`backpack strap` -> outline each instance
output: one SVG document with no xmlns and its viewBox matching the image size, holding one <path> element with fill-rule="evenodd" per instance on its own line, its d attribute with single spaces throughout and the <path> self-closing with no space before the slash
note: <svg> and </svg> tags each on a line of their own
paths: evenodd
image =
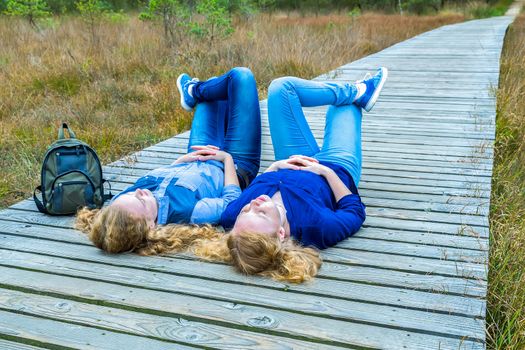
<svg viewBox="0 0 525 350">
<path fill-rule="evenodd" d="M 49 214 L 48 212 L 41 201 L 38 198 L 36 194 L 37 191 L 40 191 L 42 194 L 42 188 L 43 187 L 39 186 L 37 187 L 36 187 L 33 194 L 33 198 L 37 207 L 40 212 L 47 214 Z"/>
<path fill-rule="evenodd" d="M 112 190 L 110 181 L 105 179 L 102 179 L 102 182 L 103 184 L 106 183 L 109 185 L 109 192 L 108 194 L 104 194 L 103 199 L 104 203 L 107 200 L 111 200 L 114 196 L 114 194 L 112 194 Z"/>
<path fill-rule="evenodd" d="M 64 130 L 67 129 L 69 134 L 69 138 L 76 138 L 76 134 L 68 127 L 67 123 L 62 123 L 62 124 L 58 131 L 58 139 L 65 139 L 65 135 Z"/>
</svg>

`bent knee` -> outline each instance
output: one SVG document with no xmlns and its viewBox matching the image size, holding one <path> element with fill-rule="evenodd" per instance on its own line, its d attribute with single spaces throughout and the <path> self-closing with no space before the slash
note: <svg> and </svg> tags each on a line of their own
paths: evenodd
<svg viewBox="0 0 525 350">
<path fill-rule="evenodd" d="M 242 80 L 246 80 L 255 81 L 254 75 L 250 69 L 246 67 L 234 67 L 230 72 L 232 78 Z"/>
<path fill-rule="evenodd" d="M 293 88 L 293 84 L 291 82 L 290 77 L 282 77 L 272 80 L 272 81 L 269 86 L 268 91 L 269 94 L 284 90 L 288 90 L 292 88 Z"/>
</svg>

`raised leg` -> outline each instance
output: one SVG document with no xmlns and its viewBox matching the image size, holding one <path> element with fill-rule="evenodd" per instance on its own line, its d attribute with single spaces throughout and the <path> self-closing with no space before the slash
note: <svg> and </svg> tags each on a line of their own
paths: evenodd
<svg viewBox="0 0 525 350">
<path fill-rule="evenodd" d="M 228 113 L 228 101 L 214 101 L 212 102 L 202 102 L 197 104 L 193 119 L 188 146 L 188 152 L 191 152 L 191 146 L 198 145 L 214 145 L 223 149 L 225 129 L 225 123 Z"/>
<path fill-rule="evenodd" d="M 309 156 L 313 156 L 320 151 L 317 143 L 306 120 L 302 107 L 310 107 L 326 105 L 342 106 L 352 104 L 358 91 L 354 84 L 341 84 L 317 82 L 293 77 L 285 77 L 274 80 L 270 85 L 268 96 L 268 114 L 271 134 L 276 160 L 284 159 L 295 154 L 301 154 Z"/>
<path fill-rule="evenodd" d="M 205 135 L 194 138 L 190 137 L 190 145 L 196 145 L 195 140 L 204 141 L 216 141 L 204 143 L 216 145 L 231 154 L 236 164 L 242 187 L 246 186 L 257 174 L 260 166 L 261 144 L 261 126 L 259 102 L 255 78 L 249 69 L 240 67 L 232 69 L 224 75 L 194 84 L 193 93 L 198 102 L 196 116 L 205 116 L 199 125 L 203 127 L 204 132 L 192 130 L 192 134 Z M 205 119 L 210 119 L 210 115 L 215 117 L 206 123 Z M 215 139 L 211 137 L 215 132 Z"/>
<path fill-rule="evenodd" d="M 360 179 L 362 163 L 361 130 L 362 110 L 354 104 L 342 106 L 330 106 L 327 112 L 324 139 L 323 145 L 321 151 L 315 155 L 316 159 L 337 164 L 341 166 L 350 173 L 357 188 Z"/>
</svg>

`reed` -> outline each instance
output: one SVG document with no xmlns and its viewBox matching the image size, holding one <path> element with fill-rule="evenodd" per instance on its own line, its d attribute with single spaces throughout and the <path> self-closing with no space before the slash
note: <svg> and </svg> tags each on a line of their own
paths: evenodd
<svg viewBox="0 0 525 350">
<path fill-rule="evenodd" d="M 496 137 L 490 219 L 491 238 L 490 247 L 487 306 L 487 347 L 491 349 L 525 349 L 525 185 L 525 15 L 520 15 L 511 26 L 507 34 L 501 61 L 501 69 L 499 87 L 497 94 L 497 114 Z"/>
</svg>

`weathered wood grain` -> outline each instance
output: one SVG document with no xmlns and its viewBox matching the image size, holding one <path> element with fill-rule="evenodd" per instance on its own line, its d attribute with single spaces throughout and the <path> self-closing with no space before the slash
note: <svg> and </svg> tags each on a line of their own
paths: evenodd
<svg viewBox="0 0 525 350">
<path fill-rule="evenodd" d="M 398 246 L 399 250 L 394 249 L 397 247 L 391 245 L 389 250 L 377 252 L 364 252 L 357 250 L 346 251 L 344 250 L 340 251 L 336 254 L 327 250 L 323 253 L 327 261 L 338 263 L 342 263 L 359 266 L 368 266 L 407 272 L 421 273 L 426 275 L 431 274 L 454 277 L 476 278 L 485 279 L 485 267 L 479 264 L 479 256 L 469 260 L 476 263 L 469 263 L 458 260 L 447 261 L 446 249 L 444 249 L 442 256 L 443 259 L 435 260 L 414 256 L 405 256 L 406 252 L 404 246 Z M 62 227 L 72 228 L 73 223 L 71 218 L 55 218 L 55 226 Z M 40 223 L 29 220 L 24 222 L 34 224 Z M 349 268 L 341 266 L 339 270 L 345 270 Z M 33 218 L 39 219 L 38 213 Z M 391 255 L 393 251 L 396 252 L 396 256 Z M 468 255 L 468 250 L 463 253 Z"/>
<path fill-rule="evenodd" d="M 311 298 L 313 296 L 295 293 L 291 299 L 289 291 L 277 291 L 264 288 L 230 286 L 224 283 L 213 281 L 207 281 L 205 286 L 196 278 L 178 276 L 162 273 L 151 273 L 130 268 L 126 268 L 74 261 L 66 259 L 2 250 L 0 248 L 0 256 L 9 259 L 9 266 L 23 267 L 35 271 L 85 278 L 148 289 L 179 293 L 193 296 L 210 298 L 208 289 L 226 291 L 218 293 L 211 298 L 215 299 L 273 308 L 312 315 L 357 322 L 365 322 L 395 327 L 443 334 L 464 337 L 482 338 L 482 334 L 478 333 L 481 320 L 466 317 L 437 314 L 431 314 L 426 312 L 372 304 L 366 304 L 323 297 Z M 425 318 L 425 326 L 417 325 Z"/>
<path fill-rule="evenodd" d="M 172 273 L 178 275 L 195 277 L 195 271 L 199 271 L 198 275 L 202 278 L 229 282 L 237 282 L 294 292 L 325 296 L 374 304 L 450 313 L 458 315 L 480 317 L 484 311 L 484 304 L 482 300 L 468 298 L 468 296 L 480 296 L 486 288 L 486 282 L 474 279 L 466 280 L 455 278 L 391 271 L 359 267 L 354 268 L 347 265 L 328 263 L 324 264 L 318 279 L 305 285 L 288 285 L 261 278 L 231 274 L 231 270 L 227 265 L 206 263 L 170 255 L 161 258 L 155 257 L 144 257 L 138 260 L 136 255 L 122 255 L 114 256 L 102 254 L 90 245 L 86 246 L 67 247 L 61 242 L 46 241 L 46 242 L 29 240 L 25 237 L 16 238 L 0 235 L 2 249 L 38 253 L 43 255 L 69 258 L 83 261 L 110 264 L 117 266 L 145 269 L 149 271 Z M 340 279 L 327 278 L 339 274 Z"/>
<path fill-rule="evenodd" d="M 284 344 L 281 338 L 265 334 L 263 335 L 251 332 L 223 327 L 212 324 L 201 323 L 188 320 L 178 317 L 170 317 L 145 313 L 78 302 L 70 299 L 58 298 L 9 290 L 0 290 L 0 307 L 5 310 L 15 311 L 22 310 L 27 315 L 43 317 L 89 326 L 94 325 L 103 329 L 179 343 L 184 343 L 202 347 L 237 349 L 317 349 L 321 347 L 329 349 L 338 349 L 340 348 L 322 344 L 314 344 L 303 341 L 290 339 Z M 136 349 L 136 345 L 132 345 L 131 349 Z M 166 346 L 171 346 L 167 342 Z"/>
<path fill-rule="evenodd" d="M 0 349 L 13 350 L 34 350 L 41 349 L 40 347 L 34 346 L 27 344 L 11 341 L 6 340 L 4 339 L 0 339 Z M 23 341 L 23 339 L 19 339 L 17 340 Z M 2 334 L 1 336 L 6 336 Z M 9 339 L 14 339 L 14 337 L 12 338 Z"/>
<path fill-rule="evenodd" d="M 24 288 L 42 292 L 58 294 L 66 296 L 74 295 L 80 298 L 100 302 L 114 306 L 118 305 L 135 308 L 145 313 L 160 313 L 173 317 L 184 315 L 197 321 L 215 323 L 233 328 L 240 328 L 256 332 L 276 335 L 306 338 L 318 342 L 327 342 L 337 345 L 350 345 L 380 348 L 388 344 L 400 349 L 405 347 L 415 349 L 433 349 L 437 346 L 458 347 L 464 342 L 476 348 L 482 347 L 482 342 L 427 334 L 421 334 L 409 331 L 345 322 L 329 319 L 320 319 L 316 317 L 290 313 L 278 310 L 192 297 L 186 295 L 160 291 L 146 290 L 139 288 L 115 285 L 108 283 L 15 269 L 0 267 L 0 281 L 4 284 L 8 278 L 12 284 L 23 284 Z"/>
<path fill-rule="evenodd" d="M 106 349 L 111 350 L 134 349 L 163 350 L 186 350 L 195 349 L 195 347 L 186 346 L 132 335 L 113 332 L 106 330 L 37 317 L 25 315 L 20 313 L 12 313 L 0 310 L 0 332 L 13 337 L 22 338 L 28 342 L 34 342 L 39 343 L 45 348 L 49 346 L 62 349 L 82 349 L 95 350 Z"/>
</svg>

